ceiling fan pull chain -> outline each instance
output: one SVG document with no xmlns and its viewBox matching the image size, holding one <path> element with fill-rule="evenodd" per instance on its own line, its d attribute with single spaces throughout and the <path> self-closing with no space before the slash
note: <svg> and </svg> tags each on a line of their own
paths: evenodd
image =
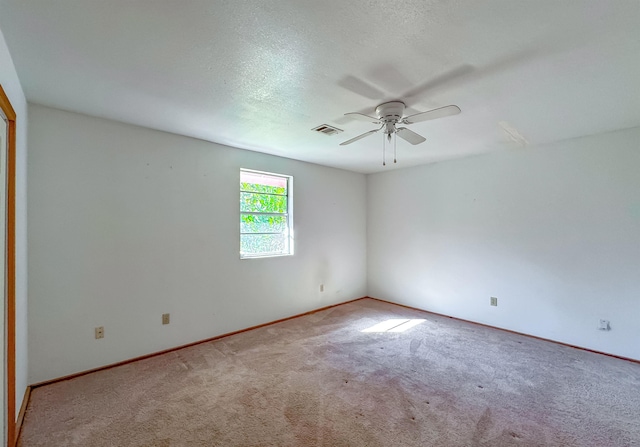
<svg viewBox="0 0 640 447">
<path fill-rule="evenodd" d="M 386 166 L 385 155 L 385 149 L 386 145 L 385 142 L 385 138 L 386 134 L 384 132 L 383 135 L 383 166 Z"/>
<path fill-rule="evenodd" d="M 397 151 L 396 147 L 397 137 L 397 133 L 394 133 L 394 163 L 397 163 L 397 156 L 396 158 Z"/>
</svg>

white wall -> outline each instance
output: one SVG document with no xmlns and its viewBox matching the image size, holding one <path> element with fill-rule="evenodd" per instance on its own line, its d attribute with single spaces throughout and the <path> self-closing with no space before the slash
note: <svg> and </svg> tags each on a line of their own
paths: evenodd
<svg viewBox="0 0 640 447">
<path fill-rule="evenodd" d="M 639 128 L 564 142 L 366 176 L 247 151 L 30 104 L 29 111 L 29 302 L 30 383 L 54 378 L 367 295 L 428 310 L 640 360 L 639 329 L 636 319 L 640 312 L 640 175 Z M 243 167 L 294 175 L 296 247 L 295 257 L 240 261 L 238 254 L 238 170 Z M 604 333 L 595 329 L 600 318 L 611 320 L 612 330 Z M 105 325 L 106 339 L 93 340 L 93 327 Z M 170 311 L 172 324 L 162 327 L 159 315 Z M 489 307 L 489 296 L 499 297 L 499 307 Z M 324 294 L 317 289 L 324 282 Z"/>
<path fill-rule="evenodd" d="M 37 382 L 123 360 L 364 296 L 366 292 L 366 180 L 364 175 L 228 147 L 184 137 L 29 104 L 29 191 L 30 383 Z M 239 171 L 240 167 L 294 175 L 296 256 L 253 260 L 239 260 Z M 95 326 L 105 326 L 105 339 L 94 340 Z M 171 313 L 171 325 L 161 326 L 161 313 Z M 319 293 L 320 282 L 325 284 L 325 292 Z"/>
<path fill-rule="evenodd" d="M 543 147 L 532 147 L 368 176 L 368 295 L 440 313 L 640 360 L 640 186 L 640 128 L 577 139 Z M 609 333 L 596 330 L 600 318 L 610 320 L 612 329 Z M 498 307 L 489 307 L 490 296 L 498 297 Z"/>
<path fill-rule="evenodd" d="M 16 123 L 16 292 L 16 412 L 20 407 L 27 384 L 28 353 L 27 348 L 27 255 L 26 213 L 27 209 L 26 201 L 27 143 L 27 104 L 10 54 L 1 31 L 0 32 L 0 83 L 12 104 L 17 116 Z"/>
</svg>

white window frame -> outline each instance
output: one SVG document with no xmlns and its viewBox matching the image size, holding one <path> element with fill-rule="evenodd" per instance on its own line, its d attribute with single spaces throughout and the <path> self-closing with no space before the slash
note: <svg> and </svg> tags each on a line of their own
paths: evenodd
<svg viewBox="0 0 640 447">
<path fill-rule="evenodd" d="M 254 259 L 269 258 L 287 256 L 292 256 L 294 252 L 293 209 L 293 176 L 282 174 L 256 170 L 244 168 L 240 168 L 240 177 L 239 186 L 240 192 L 239 197 L 242 198 L 242 192 L 248 192 L 241 189 L 242 177 L 243 172 L 268 176 L 286 179 L 287 183 L 286 189 L 287 205 L 286 213 L 276 213 L 279 215 L 285 215 L 287 223 L 284 232 L 275 234 L 284 234 L 287 245 L 288 251 L 277 253 L 243 253 L 240 251 L 240 259 Z M 261 234 L 259 233 L 242 233 L 242 227 L 241 216 L 244 214 L 250 214 L 257 215 L 270 213 L 247 212 L 241 210 L 241 206 L 239 206 L 239 229 L 240 233 L 239 238 L 240 250 L 242 245 L 242 234 Z"/>
</svg>

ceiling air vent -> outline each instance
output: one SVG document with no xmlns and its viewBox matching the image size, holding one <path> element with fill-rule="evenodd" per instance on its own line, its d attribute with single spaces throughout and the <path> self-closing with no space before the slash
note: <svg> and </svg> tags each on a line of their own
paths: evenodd
<svg viewBox="0 0 640 447">
<path fill-rule="evenodd" d="M 314 131 L 328 135 L 334 135 L 343 132 L 343 130 L 337 128 L 326 124 L 324 124 L 312 129 Z"/>
</svg>

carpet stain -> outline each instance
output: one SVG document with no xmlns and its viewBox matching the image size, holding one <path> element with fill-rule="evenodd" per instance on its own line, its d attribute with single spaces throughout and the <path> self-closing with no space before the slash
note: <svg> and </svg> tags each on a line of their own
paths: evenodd
<svg viewBox="0 0 640 447">
<path fill-rule="evenodd" d="M 476 428 L 473 434 L 472 439 L 472 444 L 474 447 L 482 445 L 481 440 L 487 438 L 490 430 L 493 426 L 492 415 L 491 411 L 488 407 L 482 414 L 480 418 L 476 424 Z"/>
</svg>

